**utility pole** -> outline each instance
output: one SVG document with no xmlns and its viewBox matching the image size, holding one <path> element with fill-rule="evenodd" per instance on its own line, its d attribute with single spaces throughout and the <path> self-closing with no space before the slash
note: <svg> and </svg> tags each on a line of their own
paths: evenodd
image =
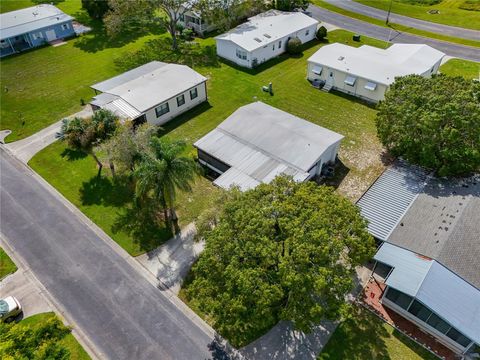
<svg viewBox="0 0 480 360">
<path fill-rule="evenodd" d="M 390 24 L 389 23 L 389 18 L 391 11 L 393 0 L 390 0 L 389 8 L 387 14 L 386 21 L 386 25 Z"/>
</svg>

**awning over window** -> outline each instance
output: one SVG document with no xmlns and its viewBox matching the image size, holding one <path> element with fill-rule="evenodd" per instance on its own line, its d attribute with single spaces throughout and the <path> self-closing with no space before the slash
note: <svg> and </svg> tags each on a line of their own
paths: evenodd
<svg viewBox="0 0 480 360">
<path fill-rule="evenodd" d="M 323 69 L 322 66 L 318 65 L 315 65 L 312 70 L 313 73 L 319 75 L 321 74 Z"/>
<path fill-rule="evenodd" d="M 351 86 L 355 86 L 354 85 L 356 81 L 356 78 L 352 76 L 347 76 L 344 82 L 346 84 Z"/>
<path fill-rule="evenodd" d="M 368 83 L 364 86 L 366 90 L 374 91 L 376 89 L 377 85 L 376 83 L 371 82 L 366 82 Z"/>
</svg>

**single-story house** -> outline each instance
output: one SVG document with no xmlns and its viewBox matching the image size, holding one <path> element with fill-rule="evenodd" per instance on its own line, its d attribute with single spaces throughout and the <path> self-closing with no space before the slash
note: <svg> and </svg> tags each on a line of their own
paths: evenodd
<svg viewBox="0 0 480 360">
<path fill-rule="evenodd" d="M 97 94 L 90 103 L 94 110 L 101 108 L 110 110 L 123 119 L 133 120 L 139 123 L 147 121 L 152 124 L 161 125 L 192 108 L 207 100 L 206 78 L 189 67 L 184 65 L 172 64 L 157 61 L 153 61 L 114 77 L 91 86 Z"/>
<path fill-rule="evenodd" d="M 308 80 L 321 82 L 324 90 L 329 91 L 333 89 L 359 97 L 372 102 L 377 102 L 384 99 L 384 94 L 397 77 L 413 74 L 429 77 L 437 72 L 445 54 L 427 45 L 415 44 L 394 44 L 385 49 L 364 45 L 357 48 L 339 43 L 335 43 L 322 47 L 308 59 L 308 67 L 307 76 Z"/>
<path fill-rule="evenodd" d="M 381 244 L 374 257 L 385 276 L 383 281 L 386 286 L 381 299 L 383 305 L 391 309 L 437 339 L 442 344 L 459 354 L 480 352 L 480 176 L 451 180 L 439 179 L 421 169 L 400 161 L 383 173 L 357 203 L 363 216 L 369 221 L 368 230 Z"/>
<path fill-rule="evenodd" d="M 0 57 L 2 57 L 40 46 L 48 42 L 73 36 L 75 33 L 72 22 L 73 18 L 54 6 L 49 4 L 43 4 L 1 14 L 0 15 Z"/>
<path fill-rule="evenodd" d="M 300 12 L 284 12 L 271 10 L 249 18 L 248 21 L 229 31 L 216 37 L 217 54 L 222 57 L 235 63 L 243 67 L 252 68 L 260 64 L 280 55 L 286 51 L 287 41 L 291 38 L 298 37 L 303 44 L 315 38 L 318 21 Z"/>
<path fill-rule="evenodd" d="M 325 164 L 330 164 L 336 161 L 338 149 L 344 136 L 261 102 L 255 102 L 239 108 L 216 128 L 193 144 L 197 148 L 199 162 L 218 176 L 214 182 L 217 186 L 227 189 L 233 186 L 237 186 L 242 190 L 247 190 L 255 187 L 261 183 L 269 183 L 278 175 L 284 174 L 292 176 L 296 181 L 305 181 L 320 174 Z"/>
</svg>

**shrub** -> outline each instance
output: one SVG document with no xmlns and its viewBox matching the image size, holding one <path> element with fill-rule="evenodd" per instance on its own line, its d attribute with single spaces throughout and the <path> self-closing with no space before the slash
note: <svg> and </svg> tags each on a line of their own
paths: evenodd
<svg viewBox="0 0 480 360">
<path fill-rule="evenodd" d="M 194 36 L 193 35 L 193 30 L 189 28 L 186 28 L 182 30 L 181 34 L 181 38 L 186 41 L 190 41 L 193 40 Z"/>
<path fill-rule="evenodd" d="M 297 37 L 296 37 L 289 39 L 287 43 L 287 52 L 290 54 L 300 54 L 302 51 L 302 44 L 301 40 Z"/>
<path fill-rule="evenodd" d="M 320 26 L 317 31 L 316 36 L 318 40 L 323 40 L 327 35 L 327 30 L 324 26 Z"/>
</svg>

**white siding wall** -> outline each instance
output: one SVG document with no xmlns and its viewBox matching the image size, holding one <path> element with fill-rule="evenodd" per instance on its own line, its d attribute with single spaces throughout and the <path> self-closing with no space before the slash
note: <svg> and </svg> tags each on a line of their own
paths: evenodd
<svg viewBox="0 0 480 360">
<path fill-rule="evenodd" d="M 197 98 L 190 100 L 190 90 L 194 88 L 189 89 L 183 93 L 185 100 L 185 104 L 179 107 L 177 104 L 177 98 L 180 94 L 172 98 L 167 101 L 169 105 L 169 112 L 157 118 L 155 108 L 162 104 L 159 104 L 155 107 L 150 109 L 145 112 L 147 122 L 157 125 L 162 125 L 179 115 L 194 107 L 207 100 L 206 83 L 205 82 L 196 86 L 198 94 Z"/>
<path fill-rule="evenodd" d="M 286 45 L 289 38 L 297 37 L 304 43 L 305 43 L 314 39 L 316 35 L 317 24 L 314 24 L 309 27 L 295 32 L 288 35 L 251 52 L 247 52 L 247 59 L 245 60 L 241 59 L 236 56 L 236 50 L 239 49 L 243 51 L 245 50 L 228 40 L 216 39 L 217 49 L 217 55 L 218 55 L 239 65 L 245 67 L 252 68 L 252 63 L 253 59 L 257 59 L 259 65 L 260 64 L 280 55 L 286 51 Z M 279 47 L 279 43 L 281 40 L 281 47 Z M 306 34 L 308 29 L 308 35 Z"/>
<path fill-rule="evenodd" d="M 320 65 L 322 68 L 322 72 L 319 76 L 312 71 L 316 63 L 308 62 L 308 69 L 307 78 L 312 81 L 316 79 L 327 81 L 329 77 L 330 72 L 333 72 L 333 85 L 334 89 L 371 101 L 376 102 L 384 99 L 384 95 L 388 87 L 386 85 L 377 83 L 376 89 L 372 91 L 365 88 L 365 86 L 369 80 L 358 77 L 356 77 L 355 86 L 346 85 L 344 81 L 349 74 Z"/>
<path fill-rule="evenodd" d="M 340 141 L 334 144 L 333 144 L 327 148 L 321 156 L 320 158 L 315 165 L 309 172 L 310 176 L 307 178 L 309 179 L 315 176 L 315 175 L 319 175 L 321 171 L 324 164 L 333 163 L 335 162 L 336 158 L 340 145 Z"/>
</svg>

